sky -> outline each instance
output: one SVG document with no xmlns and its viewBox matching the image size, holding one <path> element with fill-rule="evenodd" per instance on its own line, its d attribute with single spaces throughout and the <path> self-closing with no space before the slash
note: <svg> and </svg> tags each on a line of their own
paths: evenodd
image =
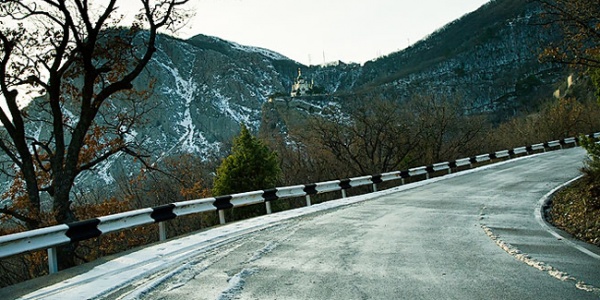
<svg viewBox="0 0 600 300">
<path fill-rule="evenodd" d="M 191 0 L 185 7 L 195 14 L 186 27 L 182 28 L 176 35 L 182 38 L 188 38 L 197 34 L 202 34 L 214 36 L 244 45 L 260 47 L 275 51 L 304 64 L 320 65 L 324 62 L 340 61 L 362 63 L 405 48 L 432 33 L 446 24 L 480 7 L 490 0 L 295 0 Z"/>
</svg>

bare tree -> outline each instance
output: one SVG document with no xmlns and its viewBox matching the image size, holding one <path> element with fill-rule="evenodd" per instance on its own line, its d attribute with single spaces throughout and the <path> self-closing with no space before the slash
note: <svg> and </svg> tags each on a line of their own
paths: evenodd
<svg viewBox="0 0 600 300">
<path fill-rule="evenodd" d="M 410 165 L 419 158 L 419 153 L 413 153 L 419 142 L 420 129 L 414 126 L 406 112 L 399 104 L 389 101 L 375 99 L 362 102 L 347 116 L 340 112 L 333 113 L 326 118 L 315 118 L 309 127 L 315 136 L 316 141 L 315 145 L 319 145 L 334 156 L 340 164 L 346 166 L 355 175 L 364 175 L 392 171 Z"/>
<path fill-rule="evenodd" d="M 553 26 L 558 26 L 563 30 L 564 38 L 560 41 L 550 45 L 548 47 L 541 56 L 542 59 L 556 62 L 582 66 L 589 68 L 600 68 L 600 3 L 597 1 L 583 0 L 532 0 L 541 3 L 544 10 L 542 21 L 542 25 Z"/>
<path fill-rule="evenodd" d="M 484 138 L 489 125 L 486 119 L 482 116 L 468 113 L 470 106 L 460 97 L 449 98 L 444 96 L 437 96 L 429 95 L 415 97 L 409 101 L 406 108 L 414 119 L 414 124 L 420 128 L 420 136 L 419 151 L 422 155 L 422 163 L 430 164 L 472 155 L 484 150 Z"/>
<path fill-rule="evenodd" d="M 114 26 L 123 18 L 118 12 L 117 0 L 91 3 L 87 0 L 3 0 L 0 5 L 0 90 L 8 108 L 0 108 L 0 121 L 3 125 L 0 137 L 0 149 L 9 157 L 17 172 L 12 189 L 12 205 L 0 208 L 0 212 L 20 220 L 31 230 L 42 225 L 40 194 L 47 191 L 52 200 L 53 222 L 66 223 L 78 220 L 70 206 L 70 192 L 78 175 L 95 167 L 116 153 L 139 154 L 131 149 L 132 145 L 127 136 L 136 120 L 135 106 L 127 111 L 111 116 L 111 126 L 103 125 L 104 113 L 113 98 L 131 90 L 135 79 L 142 73 L 156 49 L 155 43 L 159 29 L 173 28 L 184 17 L 176 9 L 188 0 L 138 0 L 142 8 L 129 29 L 119 29 Z M 34 101 L 46 114 L 29 115 L 29 110 L 19 108 L 27 93 L 35 92 L 43 96 Z M 49 134 L 34 135 L 29 128 L 33 122 L 49 125 Z M 67 253 L 60 259 L 63 267 L 73 263 Z M 136 98 L 136 92 L 125 96 Z"/>
</svg>

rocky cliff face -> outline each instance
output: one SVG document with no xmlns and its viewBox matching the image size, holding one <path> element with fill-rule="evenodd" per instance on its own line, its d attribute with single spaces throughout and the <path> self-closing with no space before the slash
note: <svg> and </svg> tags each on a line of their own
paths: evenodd
<svg viewBox="0 0 600 300">
<path fill-rule="evenodd" d="M 291 85 L 291 79 L 281 75 L 277 61 L 294 65 L 290 60 L 276 53 L 261 49 L 246 47 L 210 37 L 198 36 L 186 41 L 175 40 L 167 37 L 161 37 L 157 53 L 153 58 L 145 77 L 140 77 L 138 81 L 145 82 L 153 78 L 157 79 L 152 100 L 159 105 L 152 112 L 150 128 L 156 132 L 146 131 L 147 135 L 155 146 L 165 149 L 170 153 L 185 152 L 201 153 L 219 150 L 219 144 L 230 140 L 243 123 L 257 131 L 260 125 L 261 107 L 267 100 L 268 96 L 276 91 L 284 90 Z"/>
<path fill-rule="evenodd" d="M 239 124 L 244 123 L 256 133 L 260 128 L 263 116 L 263 106 L 274 93 L 289 93 L 300 66 L 305 77 L 314 79 L 317 84 L 334 96 L 316 104 L 308 102 L 290 105 L 289 101 L 279 102 L 268 107 L 286 108 L 280 113 L 264 115 L 277 116 L 282 120 L 264 120 L 264 125 L 280 122 L 289 123 L 294 116 L 316 113 L 325 106 L 344 107 L 344 97 L 381 97 L 400 101 L 419 94 L 433 94 L 451 97 L 459 96 L 471 101 L 480 111 L 510 113 L 533 103 L 536 97 L 551 97 L 555 83 L 565 78 L 565 69 L 537 63 L 537 56 L 540 49 L 558 35 L 534 24 L 540 8 L 523 0 L 496 0 L 452 23 L 407 49 L 361 65 L 340 63 L 323 66 L 306 67 L 279 54 L 265 49 L 244 46 L 217 38 L 199 35 L 188 40 L 180 40 L 164 36 L 158 39 L 157 51 L 145 73 L 137 79 L 137 87 L 145 87 L 149 81 L 156 80 L 148 105 L 154 107 L 133 135 L 152 155 L 153 161 L 182 152 L 196 153 L 201 156 L 220 155 L 229 150 L 224 147 L 239 130 Z M 113 183 L 117 173 L 132 174 L 130 161 L 121 156 L 110 160 L 96 170 L 103 185 Z M 97 186 L 94 175 L 84 177 L 91 187 Z M 286 111 L 301 111 L 283 117 Z"/>
</svg>

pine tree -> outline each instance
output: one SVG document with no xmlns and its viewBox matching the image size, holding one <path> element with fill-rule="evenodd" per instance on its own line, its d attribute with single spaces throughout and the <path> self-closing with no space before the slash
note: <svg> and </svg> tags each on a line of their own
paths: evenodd
<svg viewBox="0 0 600 300">
<path fill-rule="evenodd" d="M 276 153 L 272 151 L 261 141 L 250 133 L 246 126 L 242 125 L 240 134 L 234 138 L 233 143 L 232 154 L 225 158 L 222 163 L 217 169 L 216 175 L 212 192 L 214 196 L 225 195 L 244 192 L 274 188 L 278 182 L 281 172 Z"/>
</svg>

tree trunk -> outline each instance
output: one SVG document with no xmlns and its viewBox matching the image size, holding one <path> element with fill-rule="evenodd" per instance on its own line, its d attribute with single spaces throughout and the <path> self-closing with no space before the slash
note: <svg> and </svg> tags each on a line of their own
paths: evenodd
<svg viewBox="0 0 600 300">
<path fill-rule="evenodd" d="M 57 247 L 58 270 L 64 270 L 76 266 L 75 255 L 78 243 L 71 243 L 61 246 Z"/>
<path fill-rule="evenodd" d="M 55 190 L 53 208 L 55 219 L 58 224 L 65 224 L 77 221 L 77 219 L 71 208 L 70 195 L 71 187 L 73 183 L 74 179 L 64 179 L 62 180 L 57 180 L 54 186 Z M 57 248 L 57 257 L 59 270 L 66 269 L 75 266 L 75 252 L 77 248 L 77 243 L 69 243 L 71 244 L 64 245 Z"/>
</svg>

